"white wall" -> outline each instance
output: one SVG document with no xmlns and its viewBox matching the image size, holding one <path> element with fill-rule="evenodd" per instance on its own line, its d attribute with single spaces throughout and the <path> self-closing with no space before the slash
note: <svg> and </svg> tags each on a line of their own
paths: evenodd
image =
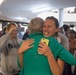
<svg viewBox="0 0 76 75">
<path fill-rule="evenodd" d="M 65 13 L 64 12 L 63 18 L 63 22 L 68 23 L 66 22 L 73 24 L 75 24 L 76 26 L 76 14 L 72 13 L 71 14 Z M 59 18 L 59 13 L 53 13 L 49 12 L 46 12 L 42 13 L 36 16 L 43 18 L 45 21 L 45 18 L 49 16 L 53 16 L 57 18 L 58 20 Z"/>
</svg>

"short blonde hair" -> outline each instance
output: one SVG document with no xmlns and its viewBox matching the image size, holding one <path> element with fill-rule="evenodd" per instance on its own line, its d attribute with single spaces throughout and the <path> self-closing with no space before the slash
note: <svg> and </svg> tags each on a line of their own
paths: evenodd
<svg viewBox="0 0 76 75">
<path fill-rule="evenodd" d="M 38 17 L 34 18 L 33 18 L 30 22 L 28 27 L 31 32 L 31 33 L 36 32 L 42 32 L 43 25 L 44 23 L 43 19 L 42 19 Z"/>
</svg>

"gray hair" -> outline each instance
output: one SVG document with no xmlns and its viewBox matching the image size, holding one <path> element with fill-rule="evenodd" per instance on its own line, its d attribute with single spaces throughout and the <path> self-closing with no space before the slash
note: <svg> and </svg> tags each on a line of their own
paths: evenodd
<svg viewBox="0 0 76 75">
<path fill-rule="evenodd" d="M 30 21 L 30 22 L 28 27 L 31 32 L 31 33 L 36 32 L 42 32 L 43 24 L 44 24 L 44 20 L 38 17 L 34 18 Z"/>
</svg>

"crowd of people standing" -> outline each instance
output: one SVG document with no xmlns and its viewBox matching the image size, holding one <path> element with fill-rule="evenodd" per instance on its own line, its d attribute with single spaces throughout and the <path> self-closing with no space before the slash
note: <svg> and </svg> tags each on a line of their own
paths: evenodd
<svg viewBox="0 0 76 75">
<path fill-rule="evenodd" d="M 59 23 L 57 19 L 55 17 L 51 16 L 46 18 L 45 21 L 42 19 L 38 17 L 32 19 L 29 24 L 28 27 L 27 31 L 24 35 L 22 39 L 18 38 L 17 33 L 18 35 L 17 29 L 18 27 L 16 23 L 11 23 L 6 26 L 6 28 L 5 33 L 1 36 L 0 40 L 1 42 L 0 46 L 1 58 L 1 66 L 2 74 L 5 75 L 37 75 L 43 75 L 41 74 L 48 75 L 75 75 L 76 73 L 76 66 L 75 67 L 73 71 L 72 70 L 72 66 L 70 65 L 76 65 L 76 64 L 76 60 L 74 56 L 73 56 L 76 50 L 76 33 L 73 29 L 71 30 L 70 31 L 70 26 L 66 25 L 63 25 L 61 30 L 59 27 Z M 44 42 L 40 42 L 43 37 L 45 40 L 49 40 L 48 44 L 47 46 Z"/>
</svg>

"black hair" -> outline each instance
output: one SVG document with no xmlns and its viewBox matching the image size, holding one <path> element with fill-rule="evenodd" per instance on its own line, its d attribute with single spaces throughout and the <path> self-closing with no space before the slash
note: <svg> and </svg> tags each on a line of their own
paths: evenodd
<svg viewBox="0 0 76 75">
<path fill-rule="evenodd" d="M 50 16 L 48 17 L 44 20 L 48 19 L 56 21 L 55 22 L 55 25 L 58 29 L 59 25 L 58 19 L 53 16 Z"/>
<path fill-rule="evenodd" d="M 69 30 L 67 29 L 70 28 L 68 25 L 64 24 L 63 27 L 64 31 L 65 31 Z"/>
</svg>

